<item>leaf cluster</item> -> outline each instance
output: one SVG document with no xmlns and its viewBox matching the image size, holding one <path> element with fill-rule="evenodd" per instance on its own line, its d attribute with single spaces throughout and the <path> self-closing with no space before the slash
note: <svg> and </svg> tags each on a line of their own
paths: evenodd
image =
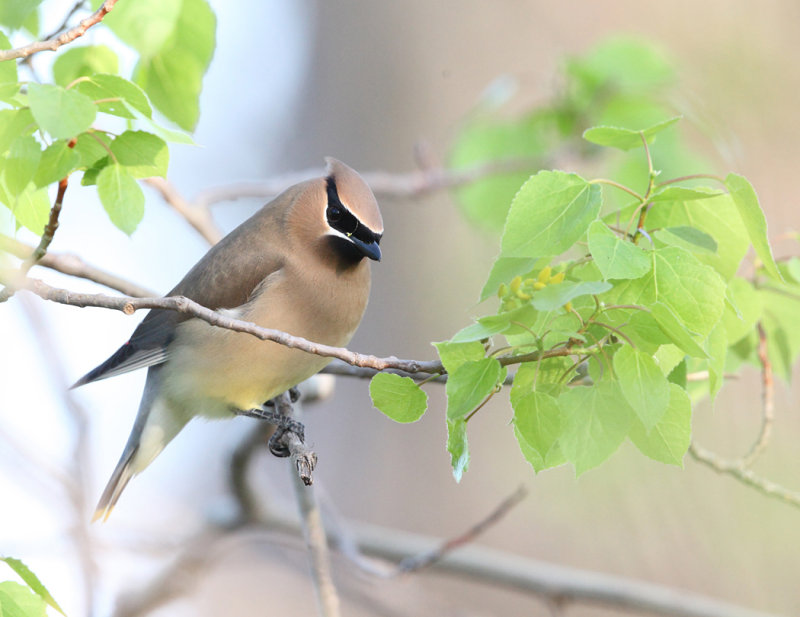
<svg viewBox="0 0 800 617">
<path fill-rule="evenodd" d="M 186 133 L 166 128 L 155 122 L 153 108 L 183 130 L 192 131 L 199 117 L 198 101 L 203 77 L 214 51 L 215 18 L 205 0 L 145 0 L 119 3 L 102 24 L 137 53 L 138 61 L 130 77 L 120 76 L 118 54 L 106 45 L 73 46 L 59 53 L 51 68 L 51 81 L 42 82 L 30 71 L 32 79 L 22 79 L 19 74 L 26 69 L 12 60 L 0 63 L 0 202 L 11 211 L 17 224 L 40 234 L 47 222 L 51 204 L 47 188 L 76 172 L 83 172 L 82 184 L 96 185 L 99 198 L 114 226 L 131 235 L 144 214 L 144 196 L 137 179 L 166 175 L 169 161 L 168 142 L 194 143 Z M 24 0 L 0 11 L 0 49 L 11 49 L 7 34 L 23 29 L 35 38 L 39 36 L 39 1 Z"/>
<path fill-rule="evenodd" d="M 641 103 L 644 112 L 631 103 L 631 87 L 661 85 L 670 72 L 660 69 L 660 56 L 619 41 L 570 66 L 572 97 L 593 102 L 603 93 L 615 108 L 627 100 L 628 115 L 618 123 L 586 128 L 581 135 L 588 147 L 619 151 L 616 179 L 587 179 L 575 173 L 540 170 L 518 185 L 506 208 L 471 210 L 471 195 L 463 193 L 466 211 L 486 225 L 500 211 L 504 220 L 499 253 L 481 293 L 481 302 L 497 296 L 497 309 L 479 317 L 448 340 L 434 344 L 446 372 L 448 444 L 454 475 L 459 480 L 468 465 L 467 421 L 510 380 L 511 425 L 524 458 L 538 471 L 570 462 L 578 475 L 604 462 L 627 438 L 647 457 L 680 466 L 691 440 L 692 401 L 717 396 L 726 374 L 745 362 L 757 363 L 757 324 L 761 323 L 774 343 L 770 348 L 773 363 L 785 377 L 800 352 L 800 337 L 793 335 L 791 317 L 800 311 L 800 259 L 776 263 L 768 242 L 766 221 L 753 188 L 744 177 L 732 173 L 723 178 L 709 174 L 667 175 L 675 149 L 656 149 L 661 140 L 677 145 L 678 117 L 657 117 L 649 124 L 638 124 L 639 117 L 650 117 L 651 102 Z M 419 418 L 426 410 L 427 399 L 411 378 L 375 376 L 371 388 L 374 404 L 392 418 L 400 408 L 405 422 Z M 638 53 L 646 70 L 630 78 L 597 79 L 610 59 L 620 61 L 620 49 Z M 738 273 L 750 246 L 756 254 L 755 275 L 746 279 Z M 518 121 L 491 126 L 525 130 L 540 110 Z M 480 140 L 468 128 L 466 137 L 476 149 Z M 625 170 L 643 166 L 645 173 L 629 177 Z M 484 135 L 485 153 L 498 144 Z M 572 113 L 571 130 L 583 115 Z M 384 402 L 391 383 L 391 407 Z M 564 108 L 576 112 L 575 98 Z M 692 376 L 708 376 L 703 382 L 687 378 Z M 633 71 L 634 60 L 621 63 Z M 625 182 L 626 177 L 639 178 L 636 184 Z"/>
</svg>

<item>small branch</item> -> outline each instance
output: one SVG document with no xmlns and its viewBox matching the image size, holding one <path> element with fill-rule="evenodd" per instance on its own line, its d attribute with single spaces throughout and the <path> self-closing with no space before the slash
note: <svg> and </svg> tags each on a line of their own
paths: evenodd
<svg viewBox="0 0 800 617">
<path fill-rule="evenodd" d="M 742 458 L 743 467 L 749 467 L 760 455 L 768 445 L 771 434 L 774 417 L 774 382 L 772 366 L 768 354 L 768 345 L 766 332 L 760 321 L 757 325 L 757 331 L 759 340 L 758 349 L 758 355 L 762 370 L 761 374 L 762 382 L 762 422 L 759 434 L 749 451 Z"/>
<path fill-rule="evenodd" d="M 720 473 L 731 476 L 748 486 L 769 497 L 775 498 L 789 505 L 800 508 L 800 492 L 795 492 L 756 474 L 745 466 L 743 459 L 726 459 L 693 443 L 689 447 L 689 454 L 698 462 L 703 464 Z"/>
<path fill-rule="evenodd" d="M 45 267 L 61 273 L 94 282 L 129 296 L 140 297 L 150 297 L 157 296 L 156 292 L 86 263 L 77 255 L 47 252 L 35 265 Z M 26 261 L 32 255 L 34 248 L 24 243 L 4 235 L 0 233 L 0 251 L 4 251 Z"/>
<path fill-rule="evenodd" d="M 39 242 L 37 246 L 32 252 L 29 257 L 24 260 L 15 274 L 15 278 L 17 277 L 21 279 L 25 277 L 33 265 L 43 258 L 53 239 L 59 224 L 59 218 L 65 193 L 68 186 L 68 176 L 59 180 L 57 194 L 50 212 L 48 223 L 46 224 Z M 13 294 L 13 288 L 7 287 L 0 292 L 0 302 L 6 302 Z M 77 139 L 72 138 L 68 143 L 68 147 L 74 148 Z"/>
<path fill-rule="evenodd" d="M 0 51 L 0 61 L 4 61 L 19 58 L 26 58 L 35 53 L 43 51 L 54 51 L 84 35 L 87 30 L 98 23 L 104 18 L 106 14 L 112 10 L 118 0 L 105 0 L 98 10 L 88 17 L 80 21 L 78 25 L 56 37 L 41 41 L 35 42 L 25 46 L 14 49 Z"/>
<path fill-rule="evenodd" d="M 515 492 L 505 499 L 484 519 L 473 526 L 462 534 L 444 542 L 434 550 L 411 557 L 404 558 L 398 565 L 396 574 L 415 572 L 442 561 L 451 552 L 473 542 L 480 535 L 503 518 L 527 496 L 527 491 L 521 485 Z"/>
<path fill-rule="evenodd" d="M 308 550 L 308 556 L 320 617 L 339 617 L 341 613 L 339 596 L 333 581 L 327 535 L 323 524 L 320 510 L 317 503 L 313 487 L 299 474 L 292 473 L 293 486 L 303 527 L 304 536 Z M 276 407 L 280 404 L 292 406 L 288 393 L 283 394 L 280 402 L 276 400 Z M 299 421 L 300 415 L 295 409 L 294 417 Z M 294 453 L 291 458 L 296 459 Z"/>
<path fill-rule="evenodd" d="M 224 236 L 216 225 L 206 205 L 193 205 L 186 201 L 173 185 L 165 179 L 158 177 L 146 178 L 145 183 L 156 189 L 167 203 L 177 212 L 211 245 L 215 244 Z"/>
<path fill-rule="evenodd" d="M 363 178 L 378 197 L 391 197 L 404 198 L 415 197 L 445 189 L 455 188 L 473 183 L 489 176 L 538 170 L 544 162 L 540 159 L 521 158 L 484 163 L 462 169 L 429 168 L 403 173 L 391 173 L 378 171 L 360 173 Z M 294 172 L 257 182 L 247 182 L 208 188 L 198 193 L 194 199 L 194 204 L 200 209 L 208 207 L 216 203 L 244 198 L 271 198 L 296 183 L 324 174 L 323 168 L 312 168 L 307 170 Z"/>
</svg>

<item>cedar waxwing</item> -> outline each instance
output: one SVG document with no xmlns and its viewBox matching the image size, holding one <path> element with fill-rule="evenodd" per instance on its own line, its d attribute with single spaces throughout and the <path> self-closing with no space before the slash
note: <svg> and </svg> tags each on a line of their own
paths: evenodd
<svg viewBox="0 0 800 617">
<path fill-rule="evenodd" d="M 345 346 L 359 325 L 367 303 L 370 286 L 370 270 L 367 258 L 378 261 L 381 257 L 379 244 L 383 231 L 382 217 L 372 191 L 356 171 L 336 160 L 328 157 L 326 176 L 297 184 L 275 198 L 209 250 L 168 295 L 185 296 L 208 308 L 221 310 L 230 316 L 332 346 Z M 145 469 L 192 417 L 227 418 L 257 407 L 320 371 L 331 359 L 210 325 L 199 319 L 172 310 L 151 310 L 132 335 L 109 359 L 77 381 L 74 387 L 147 366 L 149 370 L 137 417 L 121 457 L 99 501 L 94 519 L 107 518 L 130 479 Z"/>
</svg>

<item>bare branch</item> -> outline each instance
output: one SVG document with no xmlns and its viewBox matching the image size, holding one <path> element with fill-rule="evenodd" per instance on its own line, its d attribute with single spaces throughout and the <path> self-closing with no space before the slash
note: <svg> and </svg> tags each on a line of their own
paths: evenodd
<svg viewBox="0 0 800 617">
<path fill-rule="evenodd" d="M 25 46 L 14 49 L 0 51 L 0 61 L 5 61 L 20 58 L 25 58 L 35 53 L 43 51 L 54 51 L 62 46 L 67 44 L 84 35 L 87 30 L 98 23 L 104 18 L 106 14 L 112 10 L 118 0 L 105 0 L 98 10 L 88 17 L 80 21 L 77 26 L 70 29 L 58 36 L 42 41 L 35 42 Z"/>
<path fill-rule="evenodd" d="M 745 467 L 749 467 L 767 447 L 770 438 L 774 416 L 774 382 L 772 366 L 768 354 L 767 334 L 763 326 L 760 322 L 756 325 L 759 339 L 758 355 L 762 370 L 761 374 L 762 382 L 762 422 L 759 434 L 748 453 L 742 457 L 742 462 Z"/>
<path fill-rule="evenodd" d="M 308 550 L 308 556 L 320 617 L 339 617 L 341 613 L 339 596 L 333 581 L 327 535 L 323 524 L 320 510 L 317 503 L 313 487 L 296 473 L 292 473 L 292 482 L 299 511 L 303 526 L 303 532 Z M 290 406 L 289 395 L 285 393 L 282 400 Z M 294 412 L 295 419 L 300 420 L 299 407 Z"/>
<path fill-rule="evenodd" d="M 140 297 L 150 297 L 157 296 L 156 292 L 89 264 L 76 255 L 47 252 L 35 265 L 45 267 L 61 273 L 94 282 L 129 296 Z M 5 251 L 21 259 L 28 259 L 34 251 L 33 247 L 10 237 L 0 234 L 0 251 Z"/>
<path fill-rule="evenodd" d="M 59 180 L 57 194 L 50 212 L 48 223 L 46 224 L 38 245 L 32 252 L 29 257 L 25 259 L 14 276 L 20 278 L 25 277 L 29 271 L 31 267 L 44 257 L 53 239 L 59 224 L 59 218 L 65 193 L 68 186 L 68 176 Z M 5 302 L 13 295 L 14 291 L 7 286 L 0 293 L 0 302 Z M 77 139 L 72 138 L 68 143 L 68 147 L 74 148 Z"/>
<path fill-rule="evenodd" d="M 745 465 L 744 459 L 726 459 L 693 443 L 689 447 L 689 454 L 698 462 L 703 464 L 720 473 L 729 475 L 746 485 L 769 497 L 775 498 L 789 505 L 800 508 L 800 492 L 795 492 L 756 474 Z"/>
<path fill-rule="evenodd" d="M 151 177 L 143 181 L 156 189 L 167 203 L 177 212 L 211 245 L 216 244 L 224 235 L 216 225 L 207 206 L 202 204 L 194 205 L 185 200 L 173 184 L 160 177 Z"/>
<path fill-rule="evenodd" d="M 377 171 L 360 173 L 364 179 L 378 197 L 396 197 L 401 198 L 416 197 L 441 190 L 470 184 L 489 176 L 538 170 L 544 162 L 540 159 L 523 158 L 494 161 L 456 170 L 439 168 L 429 168 L 403 173 L 392 173 Z M 257 182 L 245 182 L 209 188 L 198 193 L 194 199 L 195 205 L 200 209 L 208 207 L 216 203 L 244 198 L 271 198 L 294 184 L 324 174 L 324 168 L 312 168 L 302 171 L 294 172 Z"/>
<path fill-rule="evenodd" d="M 484 519 L 480 521 L 461 535 L 447 540 L 434 550 L 427 553 L 423 553 L 403 560 L 398 564 L 397 573 L 411 573 L 432 565 L 443 560 L 449 554 L 455 550 L 473 542 L 477 537 L 504 517 L 528 495 L 524 487 L 520 486 L 515 492 L 505 499 Z"/>
</svg>

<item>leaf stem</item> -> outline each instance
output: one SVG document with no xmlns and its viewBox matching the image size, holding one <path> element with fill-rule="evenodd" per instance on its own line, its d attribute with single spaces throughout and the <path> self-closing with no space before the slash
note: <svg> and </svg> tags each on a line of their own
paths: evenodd
<svg viewBox="0 0 800 617">
<path fill-rule="evenodd" d="M 619 189 L 631 195 L 641 202 L 645 202 L 645 197 L 641 196 L 635 191 L 624 185 L 609 179 L 601 178 L 589 180 L 589 184 L 605 184 Z"/>
</svg>

